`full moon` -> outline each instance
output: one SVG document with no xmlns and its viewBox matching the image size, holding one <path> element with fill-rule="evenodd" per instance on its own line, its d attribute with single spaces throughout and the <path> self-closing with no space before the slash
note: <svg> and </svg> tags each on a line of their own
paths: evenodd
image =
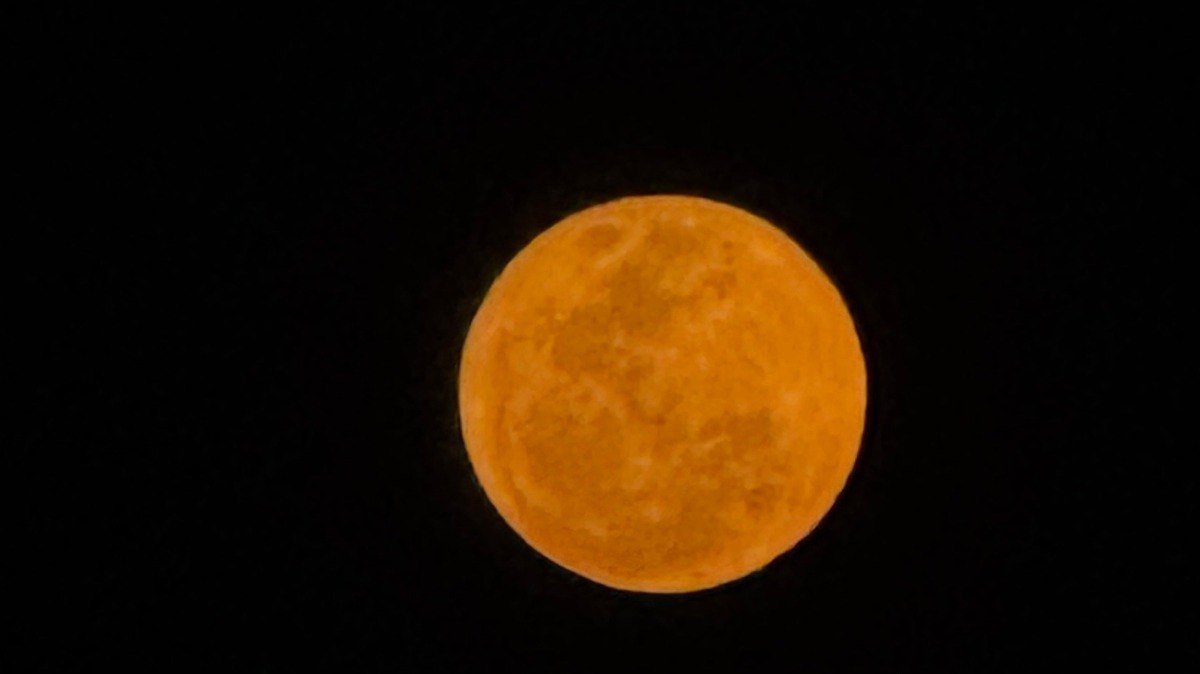
<svg viewBox="0 0 1200 674">
<path fill-rule="evenodd" d="M 832 507 L 855 463 L 863 433 L 867 398 L 866 366 L 852 317 L 833 282 L 799 245 L 767 221 L 739 208 L 698 197 L 664 195 L 623 198 L 579 211 L 545 230 L 513 258 L 491 287 L 470 326 L 461 358 L 459 400 L 464 442 L 478 481 L 504 520 L 535 550 L 563 567 L 605 586 L 632 591 L 677 594 L 717 586 L 759 570 L 807 536 Z"/>
</svg>

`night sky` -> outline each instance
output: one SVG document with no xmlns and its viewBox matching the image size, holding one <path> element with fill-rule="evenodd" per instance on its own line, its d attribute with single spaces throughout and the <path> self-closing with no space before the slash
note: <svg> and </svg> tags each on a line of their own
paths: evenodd
<svg viewBox="0 0 1200 674">
<path fill-rule="evenodd" d="M 1196 655 L 1193 574 L 1182 553 L 1196 515 L 1175 462 L 1187 456 L 1182 371 L 1185 252 L 1166 236 L 1188 219 L 1169 212 L 1160 188 L 1182 187 L 1182 177 L 1153 177 L 1180 141 L 1182 84 L 1170 70 L 1182 52 L 1167 26 L 1125 16 L 913 11 L 778 14 L 690 9 L 670 14 L 562 2 L 553 10 L 522 13 L 508 6 L 394 12 L 350 28 L 341 16 L 101 17 L 60 13 L 19 30 L 10 52 L 20 71 L 9 103 L 17 112 L 12 325 L 17 333 L 14 476 L 37 495 L 20 500 L 19 586 L 35 598 L 14 636 L 49 671 L 120 662 L 164 672 L 200 665 L 211 671 L 634 671 L 661 666 L 694 671 L 1008 671 L 1033 664 L 1067 667 Z M 474 480 L 457 426 L 456 373 L 465 330 L 494 276 L 533 236 L 569 213 L 622 195 L 693 193 L 749 209 L 788 231 L 836 281 L 858 323 L 870 373 L 868 422 L 858 464 L 836 506 L 813 534 L 762 572 L 714 590 L 679 596 L 632 595 L 593 584 L 538 556 L 500 519 Z"/>
</svg>

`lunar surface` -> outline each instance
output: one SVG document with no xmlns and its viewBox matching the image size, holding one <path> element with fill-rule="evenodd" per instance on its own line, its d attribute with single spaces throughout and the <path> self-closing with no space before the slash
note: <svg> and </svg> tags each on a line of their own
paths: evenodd
<svg viewBox="0 0 1200 674">
<path fill-rule="evenodd" d="M 688 592 L 722 584 L 760 569 L 804 538 L 830 509 L 854 466 L 863 431 L 867 393 L 866 368 L 853 320 L 835 286 L 802 248 L 771 224 L 741 209 L 692 196 L 648 196 L 619 199 L 572 214 L 537 237 L 510 262 L 491 288 L 471 325 L 462 356 L 459 384 L 461 421 L 467 450 L 480 484 L 503 518 L 532 548 L 562 566 L 603 585 L 641 592 Z"/>
</svg>

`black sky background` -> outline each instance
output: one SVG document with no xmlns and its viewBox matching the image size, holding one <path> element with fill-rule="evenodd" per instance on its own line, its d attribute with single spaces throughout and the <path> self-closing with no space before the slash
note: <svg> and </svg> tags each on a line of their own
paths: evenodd
<svg viewBox="0 0 1200 674">
<path fill-rule="evenodd" d="M 26 149 L 16 174 L 15 329 L 30 341 L 17 352 L 16 477 L 38 494 L 19 509 L 30 571 L 18 583 L 35 598 L 15 637 L 49 670 L 118 661 L 161 671 L 198 666 L 228 670 L 572 671 L 657 666 L 743 671 L 1007 671 L 1036 662 L 1065 667 L 1195 653 L 1191 571 L 1182 554 L 1195 509 L 1176 485 L 1186 437 L 1166 423 L 1185 416 L 1176 327 L 1185 253 L 1169 241 L 1155 188 L 1182 186 L 1181 177 L 1159 177 L 1182 121 L 1171 31 L 1141 16 L 903 11 L 828 16 L 689 10 L 669 15 L 565 3 L 553 10 L 521 13 L 511 8 L 396 12 L 351 29 L 335 16 L 105 19 L 63 14 L 15 33 L 17 140 Z M 663 192 L 703 195 L 747 208 L 783 227 L 823 264 L 852 306 L 868 356 L 871 394 L 867 434 L 851 483 L 819 530 L 760 574 L 715 590 L 686 596 L 630 595 L 595 585 L 542 560 L 507 528 L 473 481 L 456 425 L 455 372 L 464 332 L 492 278 L 531 237 L 572 211 L 622 195 Z"/>
</svg>

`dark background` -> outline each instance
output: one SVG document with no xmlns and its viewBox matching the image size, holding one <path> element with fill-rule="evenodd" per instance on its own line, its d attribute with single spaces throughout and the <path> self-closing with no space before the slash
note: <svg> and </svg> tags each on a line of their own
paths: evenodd
<svg viewBox="0 0 1200 674">
<path fill-rule="evenodd" d="M 1032 663 L 1074 666 L 1195 653 L 1190 573 L 1181 553 L 1195 509 L 1167 484 L 1184 439 L 1163 421 L 1185 412 L 1166 386 L 1184 381 L 1172 356 L 1180 284 L 1162 274 L 1184 264 L 1149 188 L 1183 184 L 1179 178 L 1149 178 L 1176 139 L 1166 129 L 1183 121 L 1171 67 L 1181 53 L 1167 28 L 1140 16 L 908 11 L 832 16 L 684 10 L 669 15 L 567 4 L 526 14 L 508 7 L 395 13 L 349 28 L 341 16 L 103 17 L 62 14 L 15 31 L 17 138 L 31 150 L 12 183 L 27 242 L 16 247 L 13 327 L 31 340 L 17 352 L 16 458 L 32 467 L 13 474 L 38 494 L 19 509 L 31 570 L 17 580 L 35 599 L 15 637 L 48 669 L 120 661 L 162 671 L 197 665 L 228 671 L 385 668 L 402 671 L 634 671 L 661 664 L 694 670 L 1005 671 Z M 870 368 L 869 423 L 858 465 L 838 504 L 814 534 L 759 574 L 715 590 L 680 597 L 626 594 L 593 584 L 544 561 L 503 524 L 473 480 L 456 424 L 455 368 L 467 326 L 492 279 L 525 242 L 568 213 L 618 196 L 664 192 L 702 195 L 750 209 L 784 228 L 820 261 L 842 290 L 858 322 Z"/>
</svg>

